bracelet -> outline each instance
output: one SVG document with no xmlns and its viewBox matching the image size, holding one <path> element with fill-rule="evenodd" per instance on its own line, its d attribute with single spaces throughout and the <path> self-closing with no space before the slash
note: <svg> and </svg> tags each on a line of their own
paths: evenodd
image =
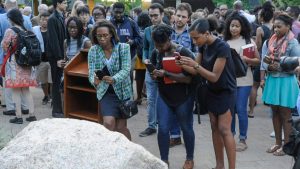
<svg viewBox="0 0 300 169">
<path fill-rule="evenodd" d="M 197 70 L 198 68 L 199 70 L 200 66 L 201 65 L 197 64 L 192 67 Z"/>
</svg>

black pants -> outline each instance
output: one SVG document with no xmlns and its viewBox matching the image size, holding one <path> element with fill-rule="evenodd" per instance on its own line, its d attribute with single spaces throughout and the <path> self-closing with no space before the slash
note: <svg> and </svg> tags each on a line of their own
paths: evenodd
<svg viewBox="0 0 300 169">
<path fill-rule="evenodd" d="M 55 61 L 50 61 L 51 68 L 51 72 L 53 84 L 52 89 L 52 114 L 55 113 L 59 113 L 63 114 L 62 105 L 61 95 L 60 90 L 60 83 L 63 72 L 63 69 L 57 67 L 57 62 Z"/>
</svg>

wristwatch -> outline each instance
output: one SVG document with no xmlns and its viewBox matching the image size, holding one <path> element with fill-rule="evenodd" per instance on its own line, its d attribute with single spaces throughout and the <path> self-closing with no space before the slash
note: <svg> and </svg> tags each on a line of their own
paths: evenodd
<svg viewBox="0 0 300 169">
<path fill-rule="evenodd" d="M 197 64 L 192 67 L 195 69 L 199 69 L 201 67 L 199 66 L 201 65 Z"/>
</svg>

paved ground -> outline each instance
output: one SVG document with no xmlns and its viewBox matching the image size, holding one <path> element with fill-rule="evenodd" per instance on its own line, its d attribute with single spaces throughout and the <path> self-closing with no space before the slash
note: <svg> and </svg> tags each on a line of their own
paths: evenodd
<svg viewBox="0 0 300 169">
<path fill-rule="evenodd" d="M 290 156 L 278 157 L 274 156 L 265 152 L 266 148 L 274 143 L 274 139 L 268 136 L 272 130 L 272 123 L 268 113 L 269 109 L 261 104 L 260 99 L 256 108 L 255 118 L 249 120 L 248 146 L 249 146 L 248 150 L 237 154 L 237 169 L 292 169 L 293 160 Z M 202 122 L 201 126 L 197 122 L 197 116 L 194 116 L 194 128 L 196 137 L 195 156 L 195 169 L 210 169 L 215 166 L 214 153 L 212 143 L 210 125 L 208 115 L 204 116 L 201 116 Z M 129 120 L 128 124 L 132 135 L 133 142 L 141 145 L 156 156 L 159 157 L 159 153 L 156 135 L 142 138 L 137 135 L 146 128 L 147 115 L 145 109 L 145 101 L 139 108 L 140 111 L 138 115 Z M 2 112 L 3 108 L 0 108 L 1 113 L 0 116 L 0 143 L 6 142 L 14 136 L 28 124 L 26 121 L 23 125 L 10 124 L 8 121 L 11 117 L 3 116 Z M 42 93 L 41 89 L 31 89 L 33 95 L 38 119 L 51 118 L 50 105 L 41 105 Z M 170 149 L 170 155 L 169 157 L 171 169 L 178 169 L 182 167 L 185 159 L 185 150 L 183 145 L 181 145 Z"/>
</svg>

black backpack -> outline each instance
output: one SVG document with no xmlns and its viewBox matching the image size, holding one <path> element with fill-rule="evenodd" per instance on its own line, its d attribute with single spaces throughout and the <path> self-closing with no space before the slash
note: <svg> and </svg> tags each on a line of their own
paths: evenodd
<svg viewBox="0 0 300 169">
<path fill-rule="evenodd" d="M 39 41 L 34 33 L 30 31 L 23 31 L 18 28 L 14 27 L 10 28 L 16 33 L 17 33 L 17 45 L 15 55 L 16 63 L 20 66 L 36 66 L 40 64 L 41 60 L 42 52 Z"/>
</svg>

